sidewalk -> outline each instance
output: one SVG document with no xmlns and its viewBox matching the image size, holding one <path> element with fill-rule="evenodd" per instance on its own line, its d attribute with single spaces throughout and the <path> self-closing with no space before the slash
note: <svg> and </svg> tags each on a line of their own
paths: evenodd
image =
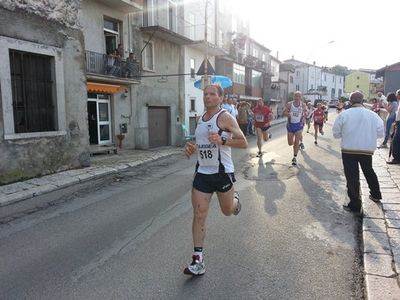
<svg viewBox="0 0 400 300">
<path fill-rule="evenodd" d="M 160 158 L 179 153 L 183 155 L 183 151 L 181 147 L 163 147 L 150 150 L 119 150 L 118 154 L 95 155 L 91 157 L 91 166 L 86 168 L 74 169 L 27 180 L 6 185 L 0 186 L 0 223 L 5 223 L 24 214 L 28 214 L 52 202 L 57 200 L 57 191 L 79 185 L 80 189 L 84 188 L 84 184 L 89 184 L 97 179 L 100 179 L 110 175 L 116 174 L 122 171 Z M 40 201 L 39 198 L 47 198 Z M 79 186 L 74 189 L 79 189 Z"/>
<path fill-rule="evenodd" d="M 369 191 L 368 186 L 362 174 L 362 197 L 364 214 L 363 223 L 363 249 L 365 280 L 367 299 L 375 300 L 378 299 L 400 299 L 400 190 L 400 165 L 391 165 L 387 164 L 389 149 L 377 149 L 373 158 L 373 164 L 379 180 L 382 194 L 381 204 L 377 204 L 368 199 L 369 195 Z"/>
</svg>

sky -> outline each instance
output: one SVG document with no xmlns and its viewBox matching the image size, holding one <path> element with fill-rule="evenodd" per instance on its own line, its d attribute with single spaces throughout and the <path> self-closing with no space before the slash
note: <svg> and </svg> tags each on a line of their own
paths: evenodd
<svg viewBox="0 0 400 300">
<path fill-rule="evenodd" d="M 292 57 L 303 62 L 311 63 L 315 61 L 316 65 L 331 67 L 335 65 L 341 65 L 353 69 L 378 69 L 395 63 L 400 62 L 400 40 L 397 35 L 400 30 L 400 0 L 299 0 L 228 0 L 232 3 L 234 11 L 239 11 L 241 15 L 249 17 L 250 23 L 250 36 L 271 50 L 271 54 L 282 61 Z"/>
</svg>

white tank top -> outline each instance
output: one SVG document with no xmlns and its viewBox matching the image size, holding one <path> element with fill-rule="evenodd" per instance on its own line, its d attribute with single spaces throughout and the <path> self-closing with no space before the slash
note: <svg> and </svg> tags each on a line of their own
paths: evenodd
<svg viewBox="0 0 400 300">
<path fill-rule="evenodd" d="M 293 102 L 292 101 L 290 108 L 290 120 L 289 118 L 290 123 L 297 123 L 301 122 L 303 115 L 303 103 L 299 103 L 301 104 L 299 106 L 295 106 Z"/>
<path fill-rule="evenodd" d="M 223 131 L 218 126 L 217 121 L 222 112 L 229 113 L 222 109 L 221 109 L 211 117 L 208 121 L 204 120 L 204 113 L 199 120 L 195 131 L 197 150 L 197 157 L 199 166 L 197 172 L 204 174 L 214 174 L 219 173 L 220 161 L 225 170 L 225 173 L 234 173 L 234 167 L 231 155 L 231 147 L 223 145 L 217 145 L 209 142 L 208 137 L 209 132 L 219 133 L 223 137 L 229 138 L 233 137 L 231 133 Z"/>
</svg>

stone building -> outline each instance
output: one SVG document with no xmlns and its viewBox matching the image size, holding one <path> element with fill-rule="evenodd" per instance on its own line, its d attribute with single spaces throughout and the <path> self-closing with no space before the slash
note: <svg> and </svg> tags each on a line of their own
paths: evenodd
<svg viewBox="0 0 400 300">
<path fill-rule="evenodd" d="M 85 57 L 83 35 L 77 24 L 77 16 L 80 6 L 80 0 L 61 1 L 5 0 L 0 2 L 0 102 L 1 106 L 0 117 L 0 184 L 87 165 L 89 164 L 89 156 L 86 108 L 86 78 L 83 66 Z"/>
</svg>

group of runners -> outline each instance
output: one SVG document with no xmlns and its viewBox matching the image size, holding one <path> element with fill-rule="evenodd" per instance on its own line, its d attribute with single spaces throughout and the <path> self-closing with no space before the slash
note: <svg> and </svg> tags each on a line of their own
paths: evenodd
<svg viewBox="0 0 400 300">
<path fill-rule="evenodd" d="M 230 148 L 247 148 L 248 144 L 245 135 L 239 126 L 236 118 L 221 107 L 224 97 L 222 88 L 218 85 L 207 85 L 204 90 L 204 102 L 205 112 L 198 118 L 195 132 L 196 142 L 188 142 L 185 146 L 185 155 L 189 160 L 193 154 L 197 154 L 197 161 L 192 189 L 192 199 L 193 215 L 192 230 L 194 250 L 191 263 L 184 270 L 184 274 L 191 275 L 203 275 L 205 271 L 203 248 L 206 229 L 205 225 L 212 195 L 216 193 L 222 213 L 227 216 L 240 214 L 241 208 L 239 195 L 234 189 L 233 183 L 235 182 L 234 167 Z M 301 146 L 304 119 L 312 115 L 316 131 L 323 134 L 323 125 L 327 116 L 319 103 L 311 115 L 307 106 L 302 100 L 302 92 L 296 91 L 292 100 L 286 105 L 282 114 L 288 118 L 287 127 L 287 136 L 288 144 L 293 147 L 293 154 L 292 165 L 297 165 L 297 155 Z M 259 99 L 256 106 L 253 110 L 254 116 L 254 126 L 256 131 L 258 152 L 256 157 L 262 157 L 262 144 L 270 138 L 269 128 L 272 117 L 272 112 L 264 103 L 263 99 Z M 317 144 L 317 137 L 314 142 Z"/>
</svg>

